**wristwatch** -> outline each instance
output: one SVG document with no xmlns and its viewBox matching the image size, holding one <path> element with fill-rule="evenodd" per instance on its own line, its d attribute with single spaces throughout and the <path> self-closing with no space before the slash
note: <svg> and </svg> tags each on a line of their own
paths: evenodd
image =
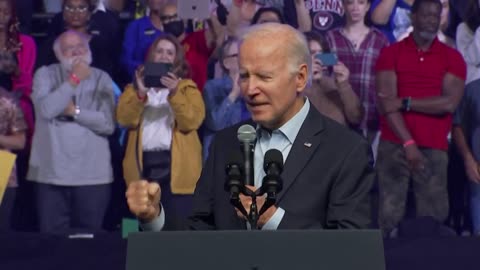
<svg viewBox="0 0 480 270">
<path fill-rule="evenodd" d="M 411 103 L 411 97 L 409 96 L 410 97 L 403 98 L 402 101 L 402 106 L 401 110 L 405 112 L 406 112 L 410 111 L 411 107 L 410 109 Z"/>
<path fill-rule="evenodd" d="M 79 114 L 80 114 L 81 111 L 78 105 L 77 107 L 76 105 L 73 117 L 74 121 L 75 120 L 77 119 Z"/>
</svg>

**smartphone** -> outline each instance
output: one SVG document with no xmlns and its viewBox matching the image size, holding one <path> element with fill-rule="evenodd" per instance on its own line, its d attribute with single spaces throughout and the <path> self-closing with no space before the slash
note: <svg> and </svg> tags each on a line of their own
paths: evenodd
<svg viewBox="0 0 480 270">
<path fill-rule="evenodd" d="M 338 60 L 337 55 L 334 53 L 320 53 L 315 56 L 315 58 L 321 61 L 324 66 L 333 66 L 337 64 Z"/>
<path fill-rule="evenodd" d="M 144 81 L 145 87 L 149 88 L 153 87 L 154 88 L 165 88 L 165 86 L 160 82 L 161 77 L 167 75 L 172 69 L 172 64 L 168 63 L 159 63 L 147 62 L 144 66 Z"/>
</svg>

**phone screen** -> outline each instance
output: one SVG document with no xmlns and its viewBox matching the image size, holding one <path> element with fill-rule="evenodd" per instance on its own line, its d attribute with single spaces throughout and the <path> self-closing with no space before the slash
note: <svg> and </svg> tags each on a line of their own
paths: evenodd
<svg viewBox="0 0 480 270">
<path fill-rule="evenodd" d="M 145 62 L 144 77 L 144 81 L 145 87 L 147 87 L 164 88 L 165 86 L 161 83 L 160 78 L 163 76 L 167 75 L 172 69 L 172 64 L 168 63 L 159 63 L 147 62 L 146 64 Z"/>
<path fill-rule="evenodd" d="M 321 61 L 324 66 L 333 66 L 337 64 L 338 60 L 337 55 L 334 53 L 322 53 L 316 55 L 315 58 Z"/>
</svg>

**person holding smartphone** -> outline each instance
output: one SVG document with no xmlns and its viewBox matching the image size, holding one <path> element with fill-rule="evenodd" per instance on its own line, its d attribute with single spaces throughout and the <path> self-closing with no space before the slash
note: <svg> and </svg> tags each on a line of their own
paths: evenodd
<svg viewBox="0 0 480 270">
<path fill-rule="evenodd" d="M 126 153 L 123 163 L 124 174 L 127 185 L 139 179 L 143 179 L 160 184 L 162 195 L 161 202 L 170 223 L 166 225 L 175 228 L 176 221 L 185 218 L 191 210 L 192 196 L 201 171 L 202 163 L 202 148 L 197 132 L 205 116 L 205 108 L 202 96 L 195 83 L 190 79 L 189 68 L 184 56 L 182 48 L 174 36 L 170 35 L 163 35 L 154 41 L 147 55 L 146 61 L 150 63 L 165 64 L 166 68 L 158 68 L 157 76 L 159 83 L 152 85 L 147 84 L 143 74 L 148 72 L 143 65 L 136 69 L 134 83 L 127 86 L 120 98 L 117 110 L 117 122 L 129 130 Z M 148 70 L 149 74 L 155 73 Z"/>
<path fill-rule="evenodd" d="M 312 68 L 313 78 L 311 86 L 306 89 L 306 95 L 315 107 L 323 114 L 344 125 L 353 126 L 358 125 L 361 121 L 363 117 L 363 109 L 358 98 L 349 82 L 350 70 L 342 63 L 337 61 L 336 54 L 330 52 L 330 49 L 326 40 L 322 35 L 316 32 L 307 32 L 305 35 L 309 45 L 310 52 L 312 56 Z M 328 75 L 330 69 L 333 76 Z"/>
<path fill-rule="evenodd" d="M 365 111 L 364 117 L 361 123 L 357 128 L 367 139 L 372 146 L 374 154 L 376 156 L 376 145 L 378 144 L 379 120 L 376 103 L 375 72 L 375 64 L 380 54 L 380 51 L 389 44 L 387 37 L 379 30 L 366 24 L 366 17 L 370 8 L 371 0 L 343 0 L 343 4 L 345 9 L 345 26 L 329 31 L 326 36 L 332 50 L 336 52 L 339 61 L 343 62 L 350 71 L 350 76 L 349 81 L 363 106 Z"/>
<path fill-rule="evenodd" d="M 219 59 L 219 63 L 225 75 L 221 78 L 214 79 L 207 81 L 203 93 L 206 109 L 205 130 L 203 140 L 203 156 L 205 162 L 208 155 L 209 147 L 214 138 L 216 132 L 250 118 L 250 114 L 247 108 L 240 90 L 239 79 L 240 74 L 238 61 L 239 43 L 239 39 L 231 38 L 225 41 L 220 48 Z"/>
</svg>

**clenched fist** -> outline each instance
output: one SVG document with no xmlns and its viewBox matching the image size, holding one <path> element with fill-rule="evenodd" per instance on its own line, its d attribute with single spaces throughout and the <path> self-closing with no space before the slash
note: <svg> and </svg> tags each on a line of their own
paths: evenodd
<svg viewBox="0 0 480 270">
<path fill-rule="evenodd" d="M 76 75 L 79 79 L 81 81 L 82 81 L 88 77 L 89 77 L 91 73 L 91 69 L 89 65 L 84 61 L 78 58 L 74 60 L 72 69 L 72 73 Z"/>
<path fill-rule="evenodd" d="M 151 183 L 144 180 L 139 180 L 141 181 L 136 181 L 129 184 L 126 194 L 127 201 L 130 211 L 139 219 L 143 222 L 146 223 L 153 221 L 160 213 L 160 203 L 161 191 L 160 186 L 156 183 Z"/>
</svg>

